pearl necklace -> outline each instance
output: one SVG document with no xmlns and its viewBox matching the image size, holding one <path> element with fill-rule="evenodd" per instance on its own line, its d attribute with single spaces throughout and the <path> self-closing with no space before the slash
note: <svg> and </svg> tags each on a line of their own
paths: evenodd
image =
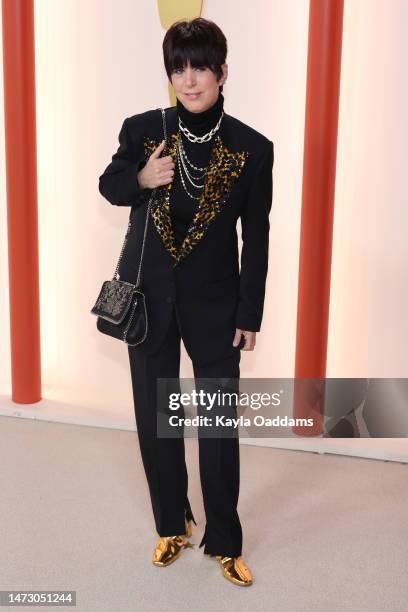
<svg viewBox="0 0 408 612">
<path fill-rule="evenodd" d="M 181 182 L 184 190 L 189 197 L 195 200 L 199 200 L 201 196 L 195 196 L 190 193 L 187 188 L 185 182 L 182 171 L 183 167 L 186 177 L 191 184 L 192 185 L 197 188 L 202 188 L 204 185 L 204 183 L 200 184 L 197 184 L 193 181 L 205 177 L 207 169 L 205 168 L 198 168 L 205 171 L 202 175 L 194 177 L 187 168 L 184 160 L 180 152 L 180 147 L 177 154 L 177 164 L 179 171 Z"/>
</svg>

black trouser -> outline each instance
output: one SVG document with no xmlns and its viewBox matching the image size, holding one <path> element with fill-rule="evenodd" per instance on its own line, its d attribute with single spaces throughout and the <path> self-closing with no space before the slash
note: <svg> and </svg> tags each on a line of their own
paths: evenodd
<svg viewBox="0 0 408 612">
<path fill-rule="evenodd" d="M 149 488 L 157 532 L 161 537 L 185 533 L 185 516 L 196 524 L 187 495 L 188 477 L 185 456 L 184 438 L 157 437 L 157 378 L 180 378 L 180 347 L 181 337 L 175 307 L 173 307 L 173 316 L 163 343 L 155 353 L 147 355 L 128 346 L 132 380 L 136 422 L 141 453 Z M 199 547 L 205 544 L 204 553 L 227 556 L 240 556 L 242 551 L 242 531 L 237 509 L 240 473 L 239 442 L 237 433 L 234 437 L 198 437 L 200 476 L 206 519 L 206 529 Z M 241 354 L 238 348 L 233 354 L 204 365 L 193 363 L 194 379 L 220 377 L 239 379 Z"/>
</svg>

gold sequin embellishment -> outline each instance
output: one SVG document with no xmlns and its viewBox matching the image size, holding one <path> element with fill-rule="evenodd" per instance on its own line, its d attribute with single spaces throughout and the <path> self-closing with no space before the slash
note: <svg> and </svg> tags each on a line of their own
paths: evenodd
<svg viewBox="0 0 408 612">
<path fill-rule="evenodd" d="M 170 194 L 173 181 L 157 189 L 151 208 L 151 214 L 158 232 L 166 249 L 172 257 L 176 266 L 196 246 L 203 237 L 210 225 L 221 211 L 230 194 L 235 180 L 239 177 L 249 154 L 245 151 L 231 152 L 222 142 L 221 138 L 217 134 L 211 153 L 207 172 L 202 193 L 198 202 L 198 206 L 183 242 L 179 249 L 176 248 L 170 214 Z M 177 150 L 179 133 L 171 135 L 167 150 L 167 155 L 171 155 L 175 164 L 177 163 Z M 144 150 L 147 159 L 160 143 L 148 137 L 144 137 Z"/>
</svg>

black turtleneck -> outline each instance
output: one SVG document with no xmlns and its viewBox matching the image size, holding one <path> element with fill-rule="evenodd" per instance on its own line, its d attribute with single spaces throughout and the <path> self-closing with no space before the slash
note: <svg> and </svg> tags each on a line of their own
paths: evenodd
<svg viewBox="0 0 408 612">
<path fill-rule="evenodd" d="M 170 194 L 170 211 L 173 230 L 177 247 L 181 246 L 193 216 L 198 206 L 198 200 L 194 200 L 188 196 L 183 187 L 177 162 L 174 169 L 175 173 Z M 178 99 L 176 104 L 178 115 L 186 127 L 195 135 L 203 135 L 212 129 L 217 123 L 223 110 L 224 100 L 223 95 L 220 91 L 217 101 L 209 108 L 202 112 L 195 113 L 188 110 Z M 185 150 L 190 161 L 196 166 L 206 167 L 210 158 L 215 136 L 208 142 L 202 143 L 191 143 L 181 131 L 180 135 Z M 184 181 L 187 189 L 193 196 L 201 196 L 202 190 L 191 185 L 185 175 L 184 169 L 182 169 Z M 203 183 L 205 178 L 194 182 Z M 194 174 L 200 174 L 194 170 Z"/>
<path fill-rule="evenodd" d="M 201 112 L 191 112 L 183 105 L 179 99 L 177 99 L 176 103 L 178 115 L 186 126 L 192 129 L 194 128 L 194 133 L 197 135 L 202 135 L 205 133 L 215 125 L 219 119 L 224 105 L 224 97 L 220 91 L 217 101 L 209 108 Z"/>
</svg>

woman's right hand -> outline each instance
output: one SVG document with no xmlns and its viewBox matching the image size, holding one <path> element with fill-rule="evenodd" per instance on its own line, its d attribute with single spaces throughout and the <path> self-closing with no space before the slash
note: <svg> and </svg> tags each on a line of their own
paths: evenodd
<svg viewBox="0 0 408 612">
<path fill-rule="evenodd" d="M 173 180 L 175 163 L 170 155 L 161 158 L 159 157 L 165 145 L 165 141 L 163 140 L 151 155 L 143 169 L 139 171 L 137 176 L 138 178 L 139 185 L 142 189 L 147 188 L 153 189 L 159 186 L 168 184 Z"/>
</svg>

